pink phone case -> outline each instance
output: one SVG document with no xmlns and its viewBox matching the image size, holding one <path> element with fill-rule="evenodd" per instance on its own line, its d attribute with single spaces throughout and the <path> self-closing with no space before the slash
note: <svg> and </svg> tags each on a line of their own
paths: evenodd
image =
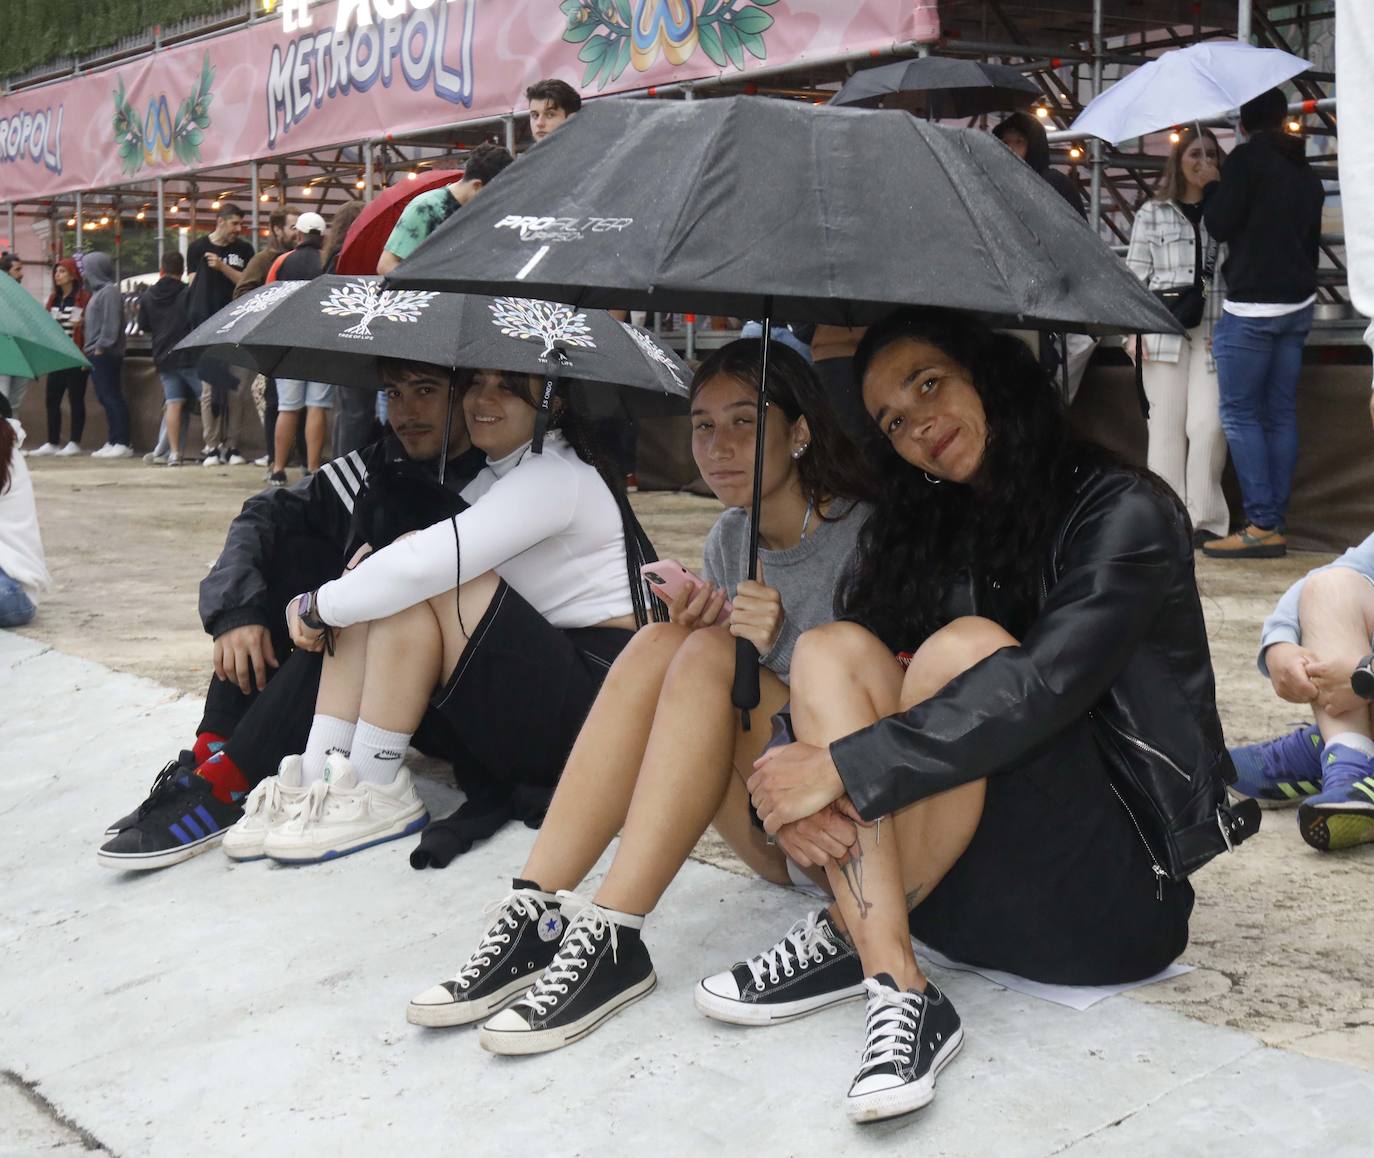
<svg viewBox="0 0 1374 1158">
<path fill-rule="evenodd" d="M 641 574 L 652 590 L 659 595 L 665 603 L 673 601 L 686 587 L 702 587 L 706 582 L 674 560 L 660 560 L 653 563 L 645 564 L 641 569 Z M 732 605 L 727 599 L 722 610 L 722 615 L 729 615 L 732 610 Z"/>
</svg>

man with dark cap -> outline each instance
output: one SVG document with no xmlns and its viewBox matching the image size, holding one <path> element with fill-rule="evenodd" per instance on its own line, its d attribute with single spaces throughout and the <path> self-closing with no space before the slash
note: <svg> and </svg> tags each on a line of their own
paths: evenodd
<svg viewBox="0 0 1374 1158">
<path fill-rule="evenodd" d="M 1312 323 L 1324 190 L 1306 158 L 1303 139 L 1284 133 L 1287 100 L 1279 89 L 1271 89 L 1241 107 L 1241 124 L 1246 140 L 1232 151 L 1219 180 L 1209 183 L 1204 194 L 1204 221 L 1211 236 L 1229 247 L 1222 271 L 1229 291 L 1213 336 L 1213 353 L 1218 371 L 1221 419 L 1241 489 L 1247 525 L 1235 534 L 1204 544 L 1203 552 L 1216 558 L 1266 558 L 1286 555 L 1285 520 L 1298 451 L 1296 393 L 1305 342 Z"/>
</svg>

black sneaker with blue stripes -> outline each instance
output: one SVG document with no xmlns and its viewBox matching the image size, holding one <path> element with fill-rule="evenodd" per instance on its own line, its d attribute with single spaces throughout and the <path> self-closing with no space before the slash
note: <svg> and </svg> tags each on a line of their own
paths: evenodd
<svg viewBox="0 0 1374 1158">
<path fill-rule="evenodd" d="M 170 765 L 157 779 L 149 796 L 140 807 L 136 818 L 104 844 L 97 854 L 99 863 L 105 867 L 123 870 L 150 870 L 169 866 L 191 858 L 219 844 L 224 834 L 243 814 L 241 806 L 221 803 L 214 795 L 210 783 L 183 765 Z"/>
</svg>

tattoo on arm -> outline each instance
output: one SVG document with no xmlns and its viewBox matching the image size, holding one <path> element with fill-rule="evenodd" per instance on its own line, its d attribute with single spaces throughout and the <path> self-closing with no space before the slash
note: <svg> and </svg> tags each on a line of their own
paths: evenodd
<svg viewBox="0 0 1374 1158">
<path fill-rule="evenodd" d="M 851 854 L 851 858 L 840 870 L 858 910 L 858 917 L 865 921 L 872 907 L 863 894 L 863 852 L 856 843 Z"/>
</svg>

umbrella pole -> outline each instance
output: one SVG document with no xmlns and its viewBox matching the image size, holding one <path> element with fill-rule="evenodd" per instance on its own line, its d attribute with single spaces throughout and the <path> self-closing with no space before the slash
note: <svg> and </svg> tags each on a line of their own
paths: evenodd
<svg viewBox="0 0 1374 1158">
<path fill-rule="evenodd" d="M 445 424 L 441 444 L 440 460 L 438 468 L 438 479 L 441 486 L 445 483 L 446 466 L 449 455 L 449 442 L 457 390 L 456 381 L 456 371 L 450 371 L 449 391 L 445 415 Z"/>
<path fill-rule="evenodd" d="M 762 479 L 763 473 L 769 354 L 771 345 L 771 310 L 765 312 L 763 323 L 761 363 L 756 422 L 756 440 L 750 518 L 750 530 L 747 578 L 752 581 L 757 578 Z M 750 711 L 760 703 L 759 654 L 752 642 L 742 638 L 736 638 L 736 663 L 731 702 L 741 713 L 741 723 L 744 731 L 750 731 Z"/>
</svg>

